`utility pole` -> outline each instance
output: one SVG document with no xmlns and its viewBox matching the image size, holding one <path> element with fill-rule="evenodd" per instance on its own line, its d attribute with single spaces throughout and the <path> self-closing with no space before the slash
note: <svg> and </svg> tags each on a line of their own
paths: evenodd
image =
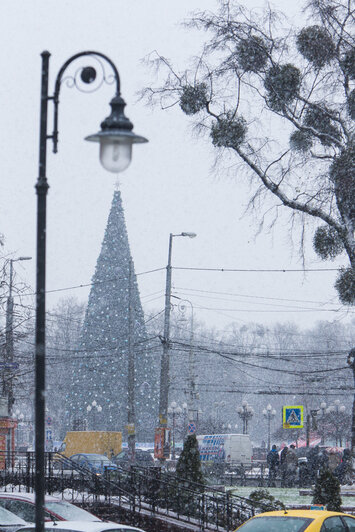
<svg viewBox="0 0 355 532">
<path fill-rule="evenodd" d="M 133 342 L 133 320 L 134 310 L 132 307 L 132 294 L 133 272 L 133 267 L 132 260 L 130 257 L 129 268 L 128 307 L 128 393 L 127 420 L 128 442 L 129 458 L 132 465 L 135 461 L 135 358 Z"/>
<path fill-rule="evenodd" d="M 168 260 L 166 271 L 165 309 L 164 318 L 164 335 L 161 340 L 163 345 L 163 350 L 161 362 L 160 388 L 159 411 L 159 425 L 162 429 L 167 427 L 168 402 L 169 384 L 169 362 L 170 340 L 170 324 L 171 302 L 172 267 L 172 245 L 174 237 L 184 237 L 195 238 L 197 234 L 190 232 L 183 232 L 179 234 L 174 234 L 170 233 L 169 237 Z"/>
<path fill-rule="evenodd" d="M 159 414 L 159 426 L 167 428 L 168 399 L 169 381 L 169 365 L 170 331 L 171 294 L 171 270 L 172 248 L 173 235 L 171 232 L 169 236 L 168 261 L 166 269 L 165 309 L 164 318 L 164 336 L 162 340 L 163 346 L 163 350 L 161 362 L 160 389 Z"/>
<path fill-rule="evenodd" d="M 15 259 L 10 259 L 9 293 L 7 300 L 6 313 L 6 336 L 5 365 L 3 375 L 3 394 L 8 400 L 8 416 L 12 416 L 12 409 L 14 401 L 13 386 L 13 378 L 12 371 L 13 373 L 14 352 L 13 329 L 13 324 L 14 304 L 12 292 L 13 290 L 13 263 L 18 261 L 31 260 L 31 257 L 19 257 Z"/>
</svg>

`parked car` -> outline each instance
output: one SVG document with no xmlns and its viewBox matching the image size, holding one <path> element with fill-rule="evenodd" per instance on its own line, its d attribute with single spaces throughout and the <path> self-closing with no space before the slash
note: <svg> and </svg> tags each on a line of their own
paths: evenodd
<svg viewBox="0 0 355 532">
<path fill-rule="evenodd" d="M 117 470 L 117 465 L 110 460 L 104 455 L 91 453 L 78 453 L 70 457 L 70 460 L 75 464 L 82 468 L 89 470 L 93 473 L 102 475 L 106 471 L 113 471 Z"/>
<path fill-rule="evenodd" d="M 237 531 L 246 532 L 272 532 L 276 531 L 289 532 L 324 532 L 328 531 L 345 532 L 351 532 L 355 530 L 355 519 L 353 516 L 337 512 L 333 512 L 322 510 L 283 510 L 278 511 L 262 513 L 250 519 L 238 528 Z"/>
<path fill-rule="evenodd" d="M 11 512 L 20 518 L 20 524 L 26 523 L 31 523 L 35 522 L 35 493 L 0 492 L 0 510 L 5 510 Z M 85 510 L 67 502 L 52 496 L 45 495 L 45 521 L 57 520 L 61 521 L 64 520 L 97 521 L 102 522 L 99 518 Z"/>
<path fill-rule="evenodd" d="M 147 451 L 140 449 L 135 449 L 135 465 L 145 467 L 149 467 L 154 466 L 154 460 L 152 456 L 149 451 Z M 129 450 L 125 449 L 111 459 L 115 464 L 123 466 L 127 466 L 130 464 L 129 455 Z"/>
<path fill-rule="evenodd" d="M 53 523 L 45 522 L 45 530 L 54 530 L 57 532 L 144 532 L 143 530 L 127 525 L 115 523 L 103 523 L 105 522 L 98 523 L 90 522 L 92 523 L 77 521 L 79 522 L 67 521 L 62 521 L 60 524 L 51 522 Z M 33 532 L 35 529 L 34 525 L 22 527 L 19 532 Z"/>
<path fill-rule="evenodd" d="M 20 528 L 26 525 L 26 521 L 22 519 L 18 516 L 11 512 L 5 509 L 0 507 L 0 532 L 16 532 Z"/>
</svg>

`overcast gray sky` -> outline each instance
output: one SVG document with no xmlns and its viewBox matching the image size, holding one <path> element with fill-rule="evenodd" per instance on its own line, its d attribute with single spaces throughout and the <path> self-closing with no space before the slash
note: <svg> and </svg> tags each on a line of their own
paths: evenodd
<svg viewBox="0 0 355 532">
<path fill-rule="evenodd" d="M 290 237 L 283 222 L 270 234 L 263 232 L 256 237 L 257 220 L 249 215 L 243 215 L 248 199 L 249 187 L 239 176 L 215 175 L 212 169 L 215 152 L 210 142 L 192 137 L 188 121 L 178 108 L 166 112 L 145 107 L 137 98 L 138 91 L 155 81 L 153 74 L 140 61 L 155 49 L 181 68 L 199 51 L 205 35 L 182 28 L 179 24 L 194 9 L 216 9 L 216 0 L 67 0 L 0 0 L 1 67 L 1 120 L 0 143 L 1 161 L 0 230 L 6 237 L 5 253 L 35 256 L 36 202 L 34 187 L 37 176 L 38 152 L 41 51 L 47 49 L 51 52 L 50 73 L 50 92 L 59 68 L 74 53 L 89 49 L 107 54 L 116 64 L 120 72 L 123 96 L 127 103 L 126 113 L 134 123 L 136 132 L 149 138 L 149 144 L 135 147 L 131 167 L 119 177 L 132 253 L 137 273 L 166 266 L 169 232 L 194 231 L 199 235 L 193 240 L 180 238 L 174 241 L 173 265 L 183 267 L 254 269 L 302 268 L 297 248 L 290 245 Z M 108 104 L 114 89 L 107 86 L 88 96 L 63 85 L 59 113 L 59 154 L 53 155 L 49 144 L 47 173 L 50 186 L 48 201 L 47 290 L 70 287 L 90 282 L 103 237 L 116 179 L 99 165 L 97 145 L 82 141 L 86 135 L 97 131 L 102 120 L 109 113 Z M 294 321 L 304 328 L 319 319 L 349 319 L 344 310 L 325 313 L 324 309 L 340 309 L 333 286 L 336 272 L 318 273 L 229 273 L 186 271 L 173 271 L 174 292 L 194 303 L 196 317 L 222 330 L 232 322 L 258 321 L 269 325 L 277 321 Z M 144 309 L 162 310 L 164 303 L 165 271 L 138 276 Z M 61 297 L 74 296 L 85 301 L 89 289 L 79 288 L 48 295 L 48 309 Z M 17 275 L 34 287 L 35 263 L 16 264 Z M 320 263 L 308 245 L 307 268 L 332 268 L 346 263 L 345 257 L 334 263 Z M 297 22 L 297 2 L 278 0 L 272 3 Z M 250 7 L 262 5 L 258 0 L 249 0 L 244 3 Z"/>
</svg>

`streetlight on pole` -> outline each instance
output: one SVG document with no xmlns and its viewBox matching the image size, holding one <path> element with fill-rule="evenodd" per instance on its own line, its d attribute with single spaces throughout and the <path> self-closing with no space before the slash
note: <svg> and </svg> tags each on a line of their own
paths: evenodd
<svg viewBox="0 0 355 532">
<path fill-rule="evenodd" d="M 321 445 L 325 444 L 324 443 L 325 429 L 324 425 L 326 412 L 327 410 L 327 404 L 323 401 L 320 405 L 321 421 L 322 428 L 321 431 Z"/>
<path fill-rule="evenodd" d="M 270 443 L 271 421 L 276 415 L 276 410 L 271 408 L 273 407 L 269 403 L 266 408 L 262 412 L 265 419 L 266 417 L 268 424 L 268 437 L 267 450 L 270 451 L 270 447 L 271 447 Z"/>
<path fill-rule="evenodd" d="M 220 409 L 222 409 L 224 408 L 226 404 L 224 400 L 220 401 L 216 401 L 214 402 L 215 412 L 215 425 L 216 423 L 215 431 L 216 429 L 219 433 L 221 427 L 220 424 Z"/>
<path fill-rule="evenodd" d="M 172 253 L 172 245 L 174 237 L 184 237 L 195 238 L 197 233 L 187 232 L 183 232 L 179 234 L 174 234 L 170 233 L 169 239 L 168 262 L 166 269 L 166 281 L 165 302 L 164 325 L 164 335 L 161 340 L 163 344 L 163 351 L 161 361 L 160 389 L 159 412 L 159 425 L 162 429 L 167 427 L 168 400 L 169 388 L 169 361 L 170 339 L 170 323 L 171 299 L 172 265 L 171 267 Z"/>
<path fill-rule="evenodd" d="M 172 458 L 174 461 L 176 457 L 175 440 L 176 420 L 176 416 L 182 414 L 183 410 L 174 400 L 174 403 L 173 401 L 168 409 L 168 414 L 172 416 L 173 425 L 172 430 L 172 436 L 173 440 L 172 444 Z"/>
<path fill-rule="evenodd" d="M 241 406 L 237 408 L 237 412 L 240 418 L 242 419 L 243 423 L 243 434 L 247 434 L 248 432 L 248 421 L 253 417 L 254 413 L 254 411 L 252 407 L 245 400 L 242 402 L 242 406 Z"/>
<path fill-rule="evenodd" d="M 195 369 L 195 362 L 193 345 L 194 327 L 194 310 L 191 301 L 187 300 L 180 300 L 178 307 L 179 310 L 182 314 L 182 320 L 186 319 L 185 318 L 186 304 L 190 306 L 191 311 L 190 322 L 189 354 L 188 363 L 188 399 L 189 421 L 197 422 L 197 412 L 196 399 L 198 399 L 198 393 L 196 392 Z"/>
<path fill-rule="evenodd" d="M 340 448 L 342 445 L 342 439 L 341 434 L 339 429 L 340 427 L 341 419 L 344 415 L 346 410 L 346 408 L 344 405 L 340 405 L 340 399 L 339 401 L 338 399 L 334 401 L 334 405 L 330 405 L 327 409 L 326 412 L 331 415 L 333 423 L 334 423 L 336 431 L 335 435 L 336 441 L 336 445 L 337 447 L 339 442 Z"/>
<path fill-rule="evenodd" d="M 96 134 L 88 136 L 86 140 L 100 143 L 100 160 L 103 167 L 110 172 L 118 173 L 127 168 L 130 163 L 132 151 L 132 144 L 148 142 L 146 138 L 136 135 L 133 131 L 133 125 L 124 114 L 125 101 L 121 98 L 119 73 L 115 65 L 106 55 L 99 52 L 91 51 L 80 52 L 70 57 L 61 67 L 56 77 L 54 93 L 50 97 L 48 91 L 50 53 L 46 50 L 42 54 L 40 119 L 39 160 L 39 174 L 36 185 L 37 201 L 37 261 L 36 294 L 35 373 L 36 378 L 35 407 L 35 431 L 36 435 L 35 448 L 36 470 L 35 478 L 36 508 L 35 516 L 36 532 L 42 532 L 44 525 L 45 461 L 44 463 L 45 437 L 45 281 L 46 259 L 46 199 L 49 187 L 46 175 L 47 141 L 52 139 L 53 145 L 53 152 L 57 153 L 58 143 L 58 118 L 59 96 L 63 80 L 68 78 L 63 76 L 69 66 L 79 58 L 88 57 L 99 63 L 102 79 L 97 88 L 105 82 L 113 81 L 116 89 L 115 96 L 110 102 L 111 114 L 101 124 L 101 130 Z M 97 76 L 96 70 L 91 66 L 77 68 L 71 79 L 71 86 L 77 87 L 81 84 L 90 84 L 94 82 Z M 53 126 L 53 133 L 48 135 L 48 104 L 52 100 L 54 107 Z M 109 76 L 105 75 L 107 64 L 112 72 Z"/>
<path fill-rule="evenodd" d="M 3 391 L 4 397 L 7 397 L 8 401 L 8 416 L 11 417 L 14 400 L 13 393 L 13 381 L 12 376 L 8 373 L 11 373 L 14 360 L 13 324 L 13 313 L 14 305 L 12 292 L 13 288 L 13 263 L 15 262 L 31 260 L 33 257 L 26 257 L 22 256 L 14 259 L 10 259 L 9 293 L 7 300 L 6 315 L 6 339 L 5 362 L 3 382 Z"/>
<path fill-rule="evenodd" d="M 103 412 L 102 411 L 102 406 L 98 404 L 96 400 L 93 400 L 91 404 L 92 405 L 87 405 L 86 409 L 88 413 L 93 412 L 93 420 L 94 430 L 96 430 L 97 423 L 96 422 L 96 412 L 99 413 Z"/>
</svg>

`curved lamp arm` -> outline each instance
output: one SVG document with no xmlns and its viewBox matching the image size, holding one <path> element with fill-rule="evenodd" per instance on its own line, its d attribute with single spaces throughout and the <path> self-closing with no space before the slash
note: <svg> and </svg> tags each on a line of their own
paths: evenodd
<svg viewBox="0 0 355 532">
<path fill-rule="evenodd" d="M 52 137 L 51 135 L 46 138 L 52 138 L 53 142 L 53 152 L 57 154 L 58 148 L 58 117 L 59 95 L 63 76 L 66 70 L 72 62 L 82 57 L 87 56 L 99 57 L 99 58 L 103 59 L 111 66 L 116 84 L 116 97 L 120 95 L 120 79 L 118 71 L 115 65 L 109 57 L 99 52 L 93 51 L 85 51 L 73 55 L 64 63 L 60 69 L 56 78 L 54 92 L 53 96 L 47 99 L 53 99 L 54 105 L 54 119 L 53 124 L 54 124 Z M 90 83 L 95 79 L 84 81 L 86 83 Z M 81 72 L 84 72 L 87 67 L 83 67 Z"/>
</svg>

